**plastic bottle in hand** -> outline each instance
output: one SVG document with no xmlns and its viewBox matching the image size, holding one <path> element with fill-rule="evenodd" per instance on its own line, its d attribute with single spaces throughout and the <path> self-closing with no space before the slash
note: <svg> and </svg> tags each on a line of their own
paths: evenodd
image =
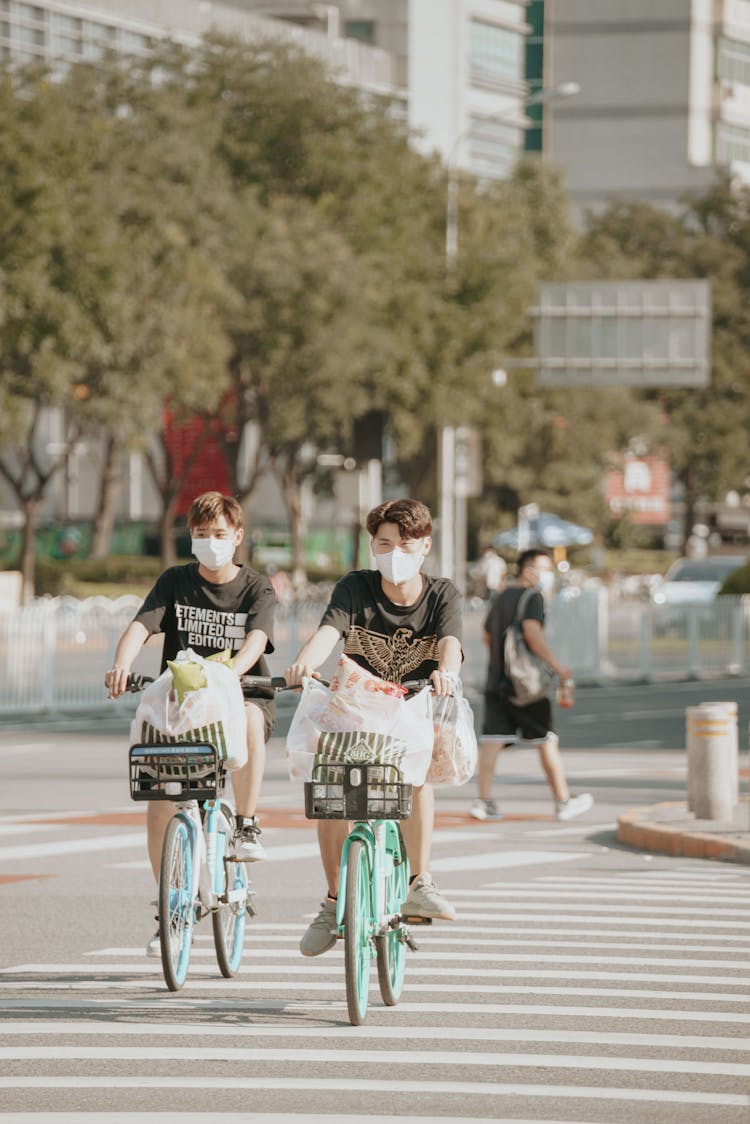
<svg viewBox="0 0 750 1124">
<path fill-rule="evenodd" d="M 562 708 L 570 708 L 574 706 L 575 698 L 575 684 L 574 679 L 570 678 L 560 682 L 557 689 L 557 698 L 556 696 L 557 705 Z"/>
</svg>

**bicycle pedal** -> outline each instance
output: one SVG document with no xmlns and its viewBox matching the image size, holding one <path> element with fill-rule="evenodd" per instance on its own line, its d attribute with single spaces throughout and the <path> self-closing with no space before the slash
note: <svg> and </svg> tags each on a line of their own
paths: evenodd
<svg viewBox="0 0 750 1124">
<path fill-rule="evenodd" d="M 429 917 L 425 917 L 417 915 L 402 915 L 402 919 L 406 922 L 413 925 L 432 925 L 433 919 Z"/>
</svg>

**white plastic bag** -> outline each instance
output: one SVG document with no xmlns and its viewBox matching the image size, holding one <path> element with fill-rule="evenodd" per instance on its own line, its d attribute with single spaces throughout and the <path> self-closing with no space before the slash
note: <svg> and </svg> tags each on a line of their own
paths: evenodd
<svg viewBox="0 0 750 1124">
<path fill-rule="evenodd" d="M 155 744 L 187 742 L 204 742 L 215 746 L 221 758 L 231 770 L 238 768 L 247 762 L 247 726 L 242 691 L 237 674 L 223 663 L 204 659 L 191 649 L 178 653 L 175 662 L 198 664 L 207 685 L 186 692 L 180 701 L 175 691 L 172 671 L 167 669 L 143 691 L 131 727 L 131 744 Z"/>
<path fill-rule="evenodd" d="M 462 785 L 473 777 L 476 767 L 478 750 L 473 715 L 470 705 L 463 696 L 461 684 L 458 680 L 452 696 L 433 696 L 433 712 L 435 736 L 433 755 L 427 777 L 428 782 L 437 785 Z"/>
<path fill-rule="evenodd" d="M 343 655 L 330 689 L 312 679 L 304 679 L 302 693 L 287 736 L 286 748 L 289 771 L 292 778 L 310 780 L 314 763 L 323 761 L 376 762 L 393 764 L 400 768 L 404 782 L 423 785 L 432 754 L 434 735 L 429 687 L 406 699 L 404 688 L 378 678 Z"/>
</svg>

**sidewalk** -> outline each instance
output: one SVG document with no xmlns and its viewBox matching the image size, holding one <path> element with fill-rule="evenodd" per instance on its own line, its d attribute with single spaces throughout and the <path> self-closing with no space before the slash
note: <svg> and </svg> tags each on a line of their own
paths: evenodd
<svg viewBox="0 0 750 1124">
<path fill-rule="evenodd" d="M 747 798 L 742 798 L 731 820 L 721 821 L 697 820 L 684 803 L 670 802 L 632 809 L 618 818 L 617 837 L 620 842 L 638 849 L 685 857 L 713 859 L 750 864 L 750 805 Z"/>
</svg>

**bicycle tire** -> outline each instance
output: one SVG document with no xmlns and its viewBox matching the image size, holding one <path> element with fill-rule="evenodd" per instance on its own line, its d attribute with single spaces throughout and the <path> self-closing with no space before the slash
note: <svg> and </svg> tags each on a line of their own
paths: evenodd
<svg viewBox="0 0 750 1124">
<path fill-rule="evenodd" d="M 246 916 L 247 880 L 243 864 L 225 860 L 225 854 L 233 832 L 234 816 L 228 806 L 222 804 L 217 835 L 216 860 L 215 870 L 211 873 L 212 883 L 217 894 L 224 895 L 227 890 L 244 891 L 244 896 L 240 901 L 220 903 L 212 915 L 213 936 L 218 965 L 223 978 L 232 978 L 238 971 L 243 953 Z"/>
<path fill-rule="evenodd" d="M 162 966 L 166 984 L 170 991 L 179 991 L 185 980 L 190 960 L 195 912 L 192 878 L 192 848 L 190 831 L 187 824 L 179 814 L 168 823 L 162 850 L 159 889 L 159 924 Z"/>
<path fill-rule="evenodd" d="M 371 961 L 371 875 L 369 857 L 364 842 L 360 839 L 354 839 L 348 849 L 344 921 L 344 949 L 346 992 L 348 1013 L 352 1025 L 361 1025 L 365 1018 L 368 1002 Z"/>
<path fill-rule="evenodd" d="M 394 1006 L 399 1000 L 403 987 L 405 971 L 406 949 L 402 931 L 400 927 L 376 936 L 375 942 L 379 987 L 384 1004 Z M 385 894 L 385 908 L 389 915 L 397 914 L 408 893 L 408 881 L 409 869 L 400 834 L 397 829 L 397 838 L 388 842 L 388 850 L 393 858 L 394 867 L 386 881 Z"/>
</svg>

